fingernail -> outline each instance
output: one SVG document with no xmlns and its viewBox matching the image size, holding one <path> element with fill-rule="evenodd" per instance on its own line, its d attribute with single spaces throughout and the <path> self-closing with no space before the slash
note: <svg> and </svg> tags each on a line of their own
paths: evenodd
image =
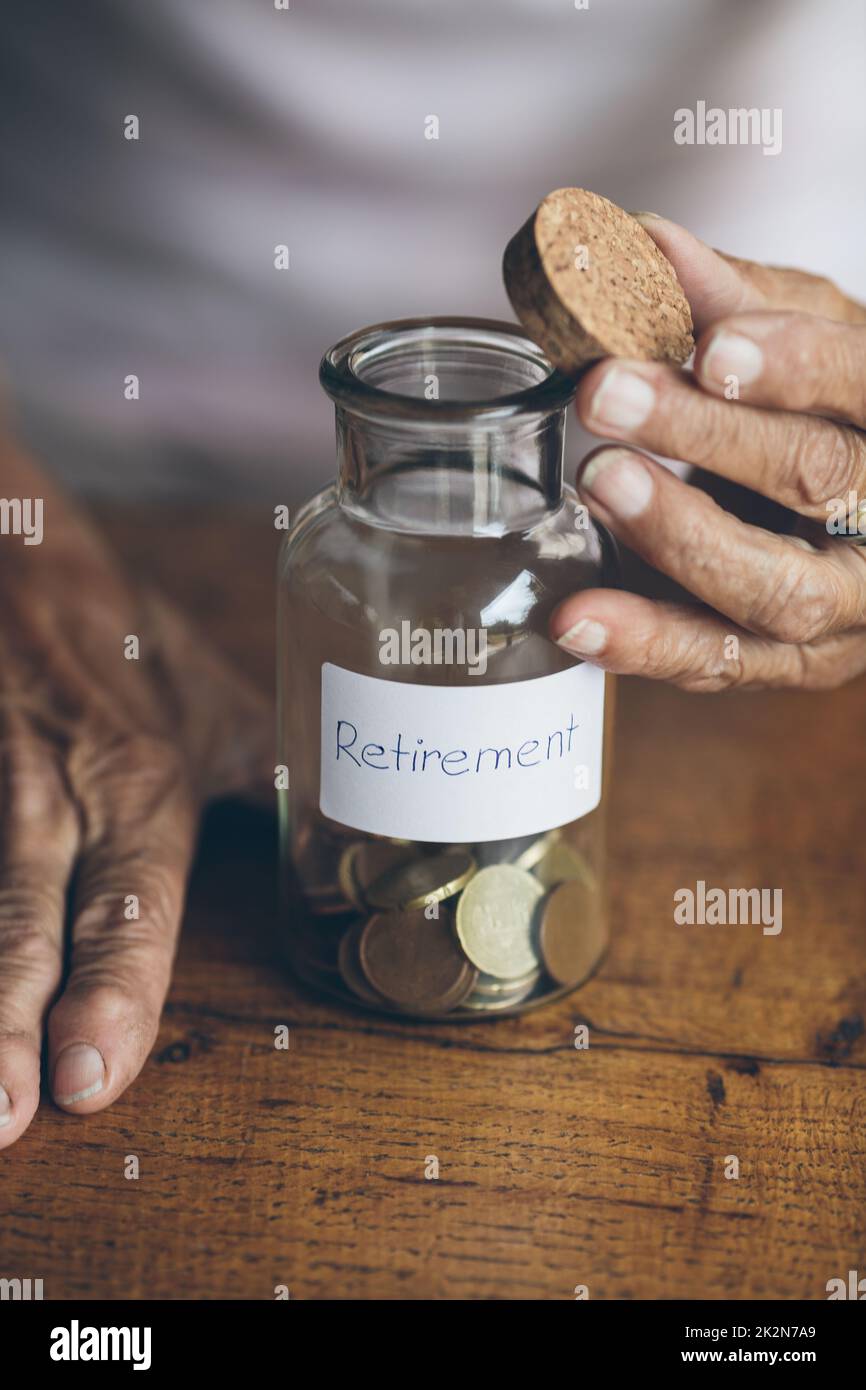
<svg viewBox="0 0 866 1390">
<path fill-rule="evenodd" d="M 661 215 L 650 211 L 641 210 L 637 211 L 632 211 L 628 214 L 636 220 L 640 221 L 644 219 L 653 220 L 662 220 Z"/>
<path fill-rule="evenodd" d="M 717 384 L 725 386 L 727 377 L 735 376 L 739 385 L 747 385 L 757 380 L 763 371 L 764 361 L 763 353 L 756 343 L 745 337 L 722 330 L 713 337 L 703 356 L 700 375 Z"/>
<path fill-rule="evenodd" d="M 6 1126 L 11 1122 L 12 1116 L 12 1106 L 10 1097 L 4 1087 L 0 1084 L 0 1129 Z"/>
<path fill-rule="evenodd" d="M 637 428 L 647 419 L 655 403 L 655 391 L 648 381 L 623 367 L 613 367 L 606 372 L 591 401 L 589 415 L 592 422 L 604 428 L 619 430 L 631 430 Z"/>
<path fill-rule="evenodd" d="M 626 520 L 640 515 L 648 505 L 653 493 L 653 482 L 650 473 L 633 454 L 617 449 L 601 450 L 591 459 L 578 479 L 578 487 L 581 492 L 587 492 L 604 506 L 612 515 Z"/>
<path fill-rule="evenodd" d="M 59 1103 L 67 1105 L 82 1101 L 98 1093 L 103 1088 L 105 1069 L 103 1058 L 97 1049 L 88 1043 L 71 1044 L 60 1054 L 55 1067 L 53 1089 L 54 1096 Z"/>
<path fill-rule="evenodd" d="M 557 639 L 557 644 L 579 656 L 589 656 L 596 655 L 605 647 L 608 636 L 606 628 L 600 623 L 594 620 L 586 618 L 580 620 Z"/>
</svg>

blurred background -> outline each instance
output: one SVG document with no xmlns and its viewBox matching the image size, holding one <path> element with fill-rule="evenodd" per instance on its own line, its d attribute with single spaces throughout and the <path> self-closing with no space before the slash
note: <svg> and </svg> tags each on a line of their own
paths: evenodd
<svg viewBox="0 0 866 1390">
<path fill-rule="evenodd" d="M 858 0 L 589 0 L 588 10 L 565 0 L 295 0 L 287 12 L 259 0 L 4 0 L 0 52 L 2 223 L 0 227 L 0 366 L 22 435 L 66 485 L 91 496 L 297 502 L 334 476 L 332 408 L 317 386 L 318 357 L 332 342 L 362 325 L 394 317 L 451 313 L 513 318 L 500 279 L 501 252 L 510 236 L 548 190 L 571 183 L 591 188 L 629 209 L 662 212 L 728 252 L 828 274 L 858 298 L 866 296 L 863 250 L 866 7 Z M 684 146 L 674 143 L 674 111 L 701 102 L 720 107 L 782 108 L 782 149 L 773 157 L 757 146 Z M 141 378 L 141 400 L 125 401 L 123 381 L 130 372 Z M 567 451 L 575 462 L 587 443 L 573 425 Z M 274 246 L 290 247 L 290 270 L 274 269 Z M 124 118 L 139 117 L 139 140 L 124 139 Z M 424 138 L 429 115 L 439 117 L 439 140 Z"/>
</svg>

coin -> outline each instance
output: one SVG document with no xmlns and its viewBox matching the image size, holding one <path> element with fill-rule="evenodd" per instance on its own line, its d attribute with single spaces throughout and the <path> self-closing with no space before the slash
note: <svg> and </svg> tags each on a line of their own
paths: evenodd
<svg viewBox="0 0 866 1390">
<path fill-rule="evenodd" d="M 391 1003 L 408 1012 L 431 1014 L 448 1012 L 470 993 L 477 974 L 461 953 L 454 934 L 452 914 L 447 908 L 440 908 L 438 918 L 427 918 L 423 910 L 395 911 L 376 914 L 368 920 L 360 936 L 359 947 L 360 965 L 369 984 Z"/>
<path fill-rule="evenodd" d="M 545 888 L 549 889 L 562 882 L 577 879 L 584 881 L 589 888 L 594 884 L 584 857 L 566 841 L 560 838 L 548 845 L 544 854 L 535 865 L 533 871 L 535 875 Z"/>
<path fill-rule="evenodd" d="M 543 860 L 554 848 L 560 840 L 560 832 L 555 830 L 533 840 L 514 860 L 516 866 L 527 871 L 534 870 L 537 864 Z"/>
<path fill-rule="evenodd" d="M 338 880 L 343 894 L 354 906 L 363 910 L 367 905 L 366 898 L 367 888 L 388 871 L 412 860 L 414 856 L 408 845 L 387 841 L 366 840 L 353 842 L 342 853 L 338 867 Z"/>
<path fill-rule="evenodd" d="M 339 973 L 350 992 L 367 1004 L 380 1009 L 387 1006 L 379 994 L 374 991 L 361 970 L 358 949 L 361 935 L 366 925 L 366 921 L 359 921 L 345 933 L 340 943 L 338 955 Z"/>
<path fill-rule="evenodd" d="M 302 895 L 310 911 L 317 916 L 332 916 L 346 911 L 346 901 L 337 881 L 337 867 L 345 848 L 345 839 L 330 832 L 325 825 L 310 821 L 300 826 L 296 835 L 293 856 Z"/>
<path fill-rule="evenodd" d="M 539 965 L 533 942 L 534 912 L 543 892 L 541 885 L 529 874 L 513 865 L 489 866 L 477 872 L 463 892 L 457 907 L 457 930 L 459 939 L 468 958 L 479 970 L 504 980 L 520 981 Z"/>
<path fill-rule="evenodd" d="M 540 970 L 537 966 L 534 970 L 521 979 L 515 980 L 504 980 L 483 972 L 479 972 L 475 988 L 476 993 L 489 996 L 499 996 L 503 994 L 511 994 L 524 986 L 533 986 L 540 976 Z"/>
<path fill-rule="evenodd" d="M 516 1005 L 526 999 L 534 990 L 538 978 L 537 974 L 527 982 L 523 982 L 515 989 L 497 994 L 490 994 L 475 990 L 462 1002 L 461 1007 L 486 1012 L 500 1011 Z"/>
<path fill-rule="evenodd" d="M 363 898 L 355 876 L 355 862 L 365 842 L 355 842 L 347 847 L 341 856 L 338 866 L 337 875 L 339 884 L 345 899 L 359 909 L 363 909 Z"/>
<path fill-rule="evenodd" d="M 598 893 L 584 880 L 572 880 L 561 884 L 549 893 L 542 908 L 539 935 L 542 957 L 547 972 L 556 983 L 563 986 L 574 987 L 583 982 L 597 965 L 606 945 L 607 938 Z"/>
<path fill-rule="evenodd" d="M 469 882 L 476 870 L 475 861 L 467 851 L 448 851 L 415 859 L 387 871 L 367 888 L 366 901 L 373 907 L 406 911 L 444 900 L 459 892 Z"/>
</svg>

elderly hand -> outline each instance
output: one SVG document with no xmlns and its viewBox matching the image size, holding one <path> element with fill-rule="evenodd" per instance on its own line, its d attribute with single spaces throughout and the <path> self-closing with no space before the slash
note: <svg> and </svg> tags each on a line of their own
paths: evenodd
<svg viewBox="0 0 866 1390">
<path fill-rule="evenodd" d="M 551 618 L 551 634 L 567 650 L 611 671 L 664 679 L 693 691 L 762 686 L 825 688 L 841 684 L 866 668 L 866 548 L 829 533 L 828 520 L 866 496 L 866 312 L 825 279 L 720 256 L 674 223 L 642 213 L 639 219 L 674 266 L 692 307 L 697 343 L 693 374 L 655 363 L 606 359 L 588 370 L 576 397 L 579 416 L 587 430 L 622 443 L 597 449 L 582 462 L 577 489 L 590 511 L 627 546 L 701 602 L 668 604 L 614 590 L 586 590 L 561 603 Z M 741 520 L 640 450 L 687 462 L 774 499 L 800 518 L 794 535 L 777 534 Z"/>
<path fill-rule="evenodd" d="M 171 606 L 129 580 L 95 532 L 12 445 L 0 441 L 0 493 L 44 499 L 44 540 L 28 547 L 20 536 L 0 536 L 0 588 L 3 594 L 0 657 L 0 1149 L 15 1141 L 28 1126 L 39 1101 L 42 1048 L 48 1085 L 57 1104 L 72 1113 L 90 1113 L 111 1103 L 137 1075 L 151 1049 L 169 982 L 200 810 L 207 798 L 273 780 L 271 705 L 197 636 Z"/>
</svg>

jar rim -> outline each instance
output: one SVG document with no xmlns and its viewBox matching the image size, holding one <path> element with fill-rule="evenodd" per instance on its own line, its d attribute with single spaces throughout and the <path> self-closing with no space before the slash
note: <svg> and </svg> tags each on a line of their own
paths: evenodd
<svg viewBox="0 0 866 1390">
<path fill-rule="evenodd" d="M 405 420 L 437 422 L 498 421 L 521 416 L 545 415 L 565 407 L 573 397 L 578 383 L 559 371 L 519 325 L 491 319 L 460 316 L 433 316 L 395 320 L 366 327 L 344 337 L 325 353 L 320 363 L 319 378 L 323 389 L 335 403 L 357 413 Z M 420 343 L 434 339 L 447 340 L 447 330 L 460 330 L 464 336 L 460 345 L 490 348 L 536 364 L 546 372 L 541 380 L 512 393 L 477 399 L 430 399 L 390 391 L 364 379 L 355 369 L 359 355 L 384 355 L 391 343 L 397 348 L 399 339 L 415 335 Z"/>
</svg>

